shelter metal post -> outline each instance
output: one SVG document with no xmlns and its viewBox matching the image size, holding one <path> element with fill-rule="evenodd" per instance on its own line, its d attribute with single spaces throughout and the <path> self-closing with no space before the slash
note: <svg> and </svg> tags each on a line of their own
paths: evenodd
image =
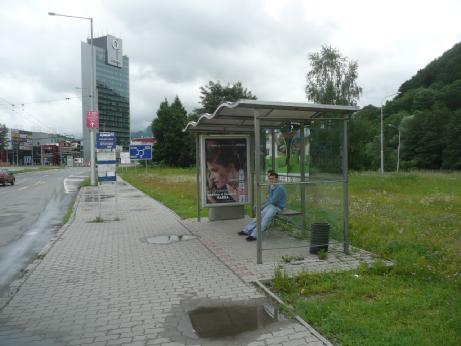
<svg viewBox="0 0 461 346">
<path fill-rule="evenodd" d="M 196 138 L 196 175 L 197 195 L 197 222 L 200 222 L 200 214 L 201 210 L 200 206 L 201 200 L 200 176 L 201 167 L 200 164 L 200 137 L 197 133 Z"/>
<path fill-rule="evenodd" d="M 343 121 L 343 158 L 342 162 L 343 170 L 343 241 L 344 251 L 346 254 L 349 253 L 349 228 L 348 221 L 349 217 L 348 198 L 348 148 L 347 125 L 347 121 L 346 117 Z"/>
<path fill-rule="evenodd" d="M 254 178 L 255 174 L 255 170 L 254 165 L 250 165 L 250 169 L 251 189 L 250 200 L 251 212 L 251 216 L 252 218 L 256 217 L 255 212 L 255 180 Z M 255 162 L 255 160 L 254 156 L 256 151 L 255 150 L 255 143 L 254 138 L 250 138 L 250 149 L 252 146 L 253 150 L 250 150 L 250 162 Z"/>
<path fill-rule="evenodd" d="M 262 264 L 262 241 L 261 218 L 261 202 L 260 169 L 260 121 L 258 117 L 259 113 L 256 111 L 254 111 L 254 121 L 255 143 L 255 173 L 256 211 L 257 242 L 257 264 Z"/>
<path fill-rule="evenodd" d="M 301 182 L 304 183 L 305 181 L 305 128 L 304 124 L 303 124 L 300 129 L 300 136 L 301 144 L 300 157 L 301 155 L 300 161 L 301 171 L 300 169 L 301 178 Z M 307 238 L 307 231 L 305 222 L 306 218 L 305 216 L 306 212 L 305 201 L 305 193 L 306 185 L 304 184 L 300 184 L 300 199 L 302 215 L 302 227 L 303 233 Z"/>
<path fill-rule="evenodd" d="M 271 162 L 271 167 L 272 171 L 275 171 L 276 167 L 275 161 L 276 159 L 275 142 L 275 130 L 273 129 L 271 129 L 271 155 L 272 153 Z"/>
</svg>

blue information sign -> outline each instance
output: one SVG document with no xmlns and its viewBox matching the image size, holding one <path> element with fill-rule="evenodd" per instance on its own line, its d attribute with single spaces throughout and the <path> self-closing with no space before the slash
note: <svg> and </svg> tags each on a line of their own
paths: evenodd
<svg viewBox="0 0 461 346">
<path fill-rule="evenodd" d="M 96 135 L 96 148 L 99 149 L 115 149 L 116 147 L 116 140 L 115 133 L 113 132 L 98 132 Z"/>
<path fill-rule="evenodd" d="M 143 160 L 152 159 L 152 147 L 149 143 L 148 145 L 130 145 L 130 159 L 135 160 Z"/>
</svg>

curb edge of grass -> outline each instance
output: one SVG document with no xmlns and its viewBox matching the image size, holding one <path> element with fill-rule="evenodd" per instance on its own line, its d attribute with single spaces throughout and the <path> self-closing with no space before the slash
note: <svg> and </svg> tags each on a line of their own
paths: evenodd
<svg viewBox="0 0 461 346">
<path fill-rule="evenodd" d="M 288 306 L 283 300 L 270 290 L 267 286 L 263 284 L 260 280 L 257 279 L 253 282 L 268 295 L 279 304 L 283 306 L 293 314 L 295 320 L 308 330 L 312 335 L 316 337 L 325 345 L 330 346 L 334 345 L 329 341 L 311 326 L 303 319 L 299 315 L 295 313 L 294 309 Z"/>
</svg>

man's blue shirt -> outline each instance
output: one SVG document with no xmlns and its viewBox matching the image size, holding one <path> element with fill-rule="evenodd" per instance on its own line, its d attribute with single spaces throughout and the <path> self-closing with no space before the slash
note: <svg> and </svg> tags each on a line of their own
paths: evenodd
<svg viewBox="0 0 461 346">
<path fill-rule="evenodd" d="M 285 208 L 286 204 L 286 193 L 284 187 L 281 185 L 272 185 L 269 190 L 269 197 L 268 202 L 273 205 L 281 209 Z"/>
</svg>

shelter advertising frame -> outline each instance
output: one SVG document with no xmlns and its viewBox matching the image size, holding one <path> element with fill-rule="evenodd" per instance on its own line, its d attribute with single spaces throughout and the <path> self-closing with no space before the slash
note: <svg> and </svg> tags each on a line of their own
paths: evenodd
<svg viewBox="0 0 461 346">
<path fill-rule="evenodd" d="M 201 201 L 202 207 L 207 208 L 244 205 L 250 203 L 252 189 L 250 171 L 250 135 L 200 135 L 201 161 Z"/>
</svg>

